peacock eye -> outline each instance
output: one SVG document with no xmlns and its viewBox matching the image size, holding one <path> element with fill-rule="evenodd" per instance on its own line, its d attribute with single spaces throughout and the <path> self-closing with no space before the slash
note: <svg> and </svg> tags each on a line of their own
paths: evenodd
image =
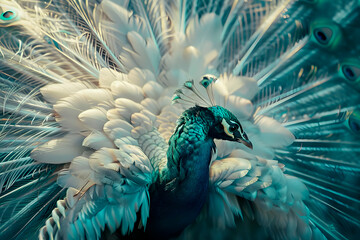
<svg viewBox="0 0 360 240">
<path fill-rule="evenodd" d="M 233 132 L 239 128 L 235 125 L 233 125 L 229 127 L 229 131 L 232 132 Z"/>
</svg>

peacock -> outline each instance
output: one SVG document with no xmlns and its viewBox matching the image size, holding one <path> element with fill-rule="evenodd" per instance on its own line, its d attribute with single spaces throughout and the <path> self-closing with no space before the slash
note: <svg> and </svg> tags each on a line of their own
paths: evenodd
<svg viewBox="0 0 360 240">
<path fill-rule="evenodd" d="M 360 235 L 360 46 L 360 1 L 355 0 L 111 0 L 0 0 L 0 239 L 307 239 L 358 239 Z"/>
</svg>

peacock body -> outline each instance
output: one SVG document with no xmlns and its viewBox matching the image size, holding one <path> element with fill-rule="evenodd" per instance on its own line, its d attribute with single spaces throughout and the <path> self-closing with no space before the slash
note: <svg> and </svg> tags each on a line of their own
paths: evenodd
<svg viewBox="0 0 360 240">
<path fill-rule="evenodd" d="M 202 1 L 127 0 L 0 0 L 0 100 L 2 108 L 0 123 L 0 239 L 120 239 L 126 237 L 137 239 L 326 239 L 356 239 L 360 233 L 359 142 L 360 119 L 359 104 L 360 63 L 358 58 L 359 14 L 359 1 L 301 0 Z"/>
<path fill-rule="evenodd" d="M 214 136 L 210 134 L 210 128 L 217 124 L 222 126 L 219 120 L 224 118 L 221 117 L 216 121 L 212 112 L 206 108 L 194 107 L 184 112 L 181 117 L 174 133 L 169 141 L 169 147 L 167 151 L 167 170 L 163 171 L 158 181 L 150 193 L 150 211 L 148 231 L 156 233 L 158 238 L 168 238 L 172 235 L 181 233 L 188 225 L 192 223 L 199 214 L 206 200 L 207 196 L 209 181 L 209 166 L 211 159 L 212 151 L 215 149 Z M 224 137 L 229 136 L 224 133 L 222 127 L 222 133 L 218 131 L 218 137 Z M 169 225 L 169 222 L 177 222 L 173 225 Z"/>
</svg>

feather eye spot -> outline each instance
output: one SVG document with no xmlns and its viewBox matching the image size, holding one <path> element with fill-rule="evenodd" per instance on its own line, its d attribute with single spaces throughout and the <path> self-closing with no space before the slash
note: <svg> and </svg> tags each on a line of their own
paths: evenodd
<svg viewBox="0 0 360 240">
<path fill-rule="evenodd" d="M 342 68 L 343 75 L 344 75 L 346 79 L 352 82 L 354 82 L 359 78 L 360 74 L 360 68 L 359 68 L 355 66 L 348 65 L 344 65 Z"/>
<path fill-rule="evenodd" d="M 335 22 L 331 20 L 324 18 L 317 18 L 312 21 L 310 25 L 311 38 L 309 39 L 319 46 L 327 49 L 331 51 L 337 50 L 338 47 L 343 45 L 344 43 L 343 34 L 343 30 L 341 26 L 340 26 Z"/>
<path fill-rule="evenodd" d="M 11 11 L 5 11 L 7 12 L 3 12 L 1 16 L 2 19 L 5 20 L 10 20 L 14 18 L 15 16 L 15 12 Z"/>
<path fill-rule="evenodd" d="M 192 81 L 188 81 L 184 83 L 184 86 L 189 89 L 192 89 L 193 85 L 193 82 Z"/>
<path fill-rule="evenodd" d="M 356 133 L 359 133 L 360 131 L 360 123 L 352 120 L 351 118 L 349 121 L 349 126 L 352 131 Z"/>
<path fill-rule="evenodd" d="M 203 79 L 201 82 L 202 86 L 205 88 L 207 88 L 210 84 L 211 82 L 207 79 Z"/>
<path fill-rule="evenodd" d="M 316 35 L 319 41 L 320 40 L 321 42 L 325 42 L 327 39 L 326 35 L 321 31 L 317 31 L 316 34 Z"/>
<path fill-rule="evenodd" d="M 325 28 L 321 28 L 315 29 L 314 34 L 317 41 L 321 44 L 325 44 L 329 43 L 330 40 L 333 34 L 333 31 L 329 28 L 323 27 Z"/>
<path fill-rule="evenodd" d="M 355 134 L 360 134 L 360 113 L 357 111 L 356 111 L 352 113 L 348 119 L 348 121 L 347 121 L 349 129 Z"/>
<path fill-rule="evenodd" d="M 355 74 L 350 67 L 346 66 L 343 68 L 343 69 L 345 76 L 351 79 L 353 79 L 355 76 Z"/>
<path fill-rule="evenodd" d="M 9 18 L 13 16 L 15 14 L 11 11 L 7 11 L 2 14 L 4 18 Z"/>
<path fill-rule="evenodd" d="M 177 99 L 178 100 L 182 98 L 178 95 L 174 95 L 173 99 L 172 100 L 174 103 Z"/>
<path fill-rule="evenodd" d="M 203 76 L 201 81 L 200 82 L 200 83 L 205 89 L 209 87 L 213 82 L 214 80 L 215 82 L 217 78 L 214 76 L 210 74 L 205 75 Z"/>
<path fill-rule="evenodd" d="M 360 127 L 359 123 L 355 122 L 351 122 L 350 128 L 351 127 L 355 132 L 359 132 L 360 131 Z"/>
</svg>

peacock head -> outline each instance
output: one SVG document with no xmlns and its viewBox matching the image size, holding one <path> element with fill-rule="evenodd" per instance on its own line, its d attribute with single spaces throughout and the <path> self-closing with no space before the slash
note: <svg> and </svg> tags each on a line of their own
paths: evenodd
<svg viewBox="0 0 360 240">
<path fill-rule="evenodd" d="M 214 114 L 215 121 L 209 132 L 209 136 L 216 139 L 219 139 L 239 142 L 252 149 L 253 147 L 252 143 L 251 143 L 243 129 L 238 119 L 228 110 L 220 106 L 214 106 L 207 108 Z"/>
<path fill-rule="evenodd" d="M 205 74 L 202 78 L 197 84 L 194 80 L 189 80 L 185 82 L 182 89 L 175 90 L 175 95 L 173 98 L 173 104 L 179 104 L 190 105 L 194 104 L 198 107 L 195 107 L 188 110 L 191 112 L 199 110 L 202 111 L 204 108 L 208 110 L 212 113 L 213 118 L 211 117 L 213 122 L 210 124 L 209 137 L 216 139 L 219 139 L 239 142 L 252 149 L 253 145 L 248 138 L 236 116 L 228 110 L 223 107 L 216 105 L 214 96 L 213 87 L 217 80 L 216 76 L 209 74 Z M 209 102 L 200 91 L 205 89 Z M 201 87 L 199 92 L 198 87 Z"/>
</svg>

